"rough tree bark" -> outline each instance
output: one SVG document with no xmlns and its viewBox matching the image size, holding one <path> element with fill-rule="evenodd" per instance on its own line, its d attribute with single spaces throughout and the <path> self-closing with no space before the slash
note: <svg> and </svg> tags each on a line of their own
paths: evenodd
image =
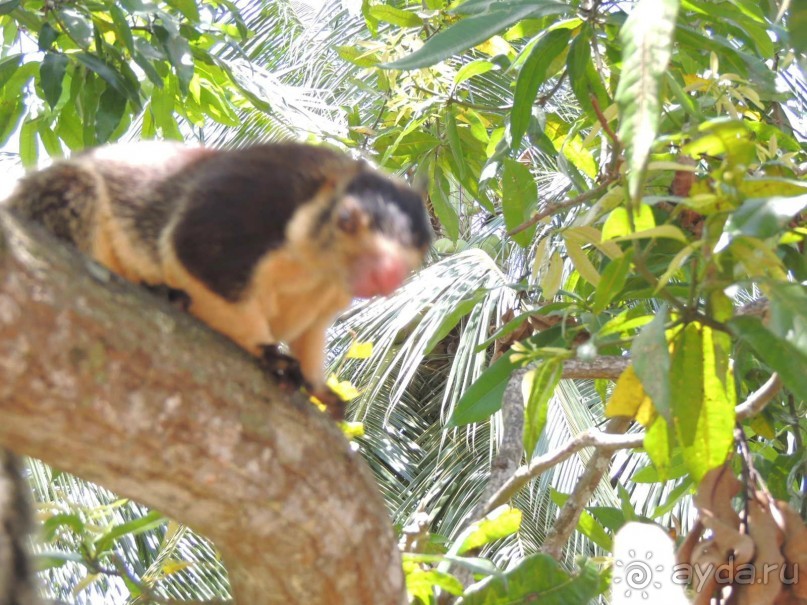
<svg viewBox="0 0 807 605">
<path fill-rule="evenodd" d="M 403 597 L 403 582 L 400 559 L 387 513 L 369 470 L 329 418 L 299 397 L 280 392 L 246 355 L 223 338 L 56 243 L 44 233 L 0 211 L 0 444 L 18 453 L 30 455 L 151 506 L 211 538 L 224 556 L 236 601 L 243 604 L 399 605 Z"/>
</svg>

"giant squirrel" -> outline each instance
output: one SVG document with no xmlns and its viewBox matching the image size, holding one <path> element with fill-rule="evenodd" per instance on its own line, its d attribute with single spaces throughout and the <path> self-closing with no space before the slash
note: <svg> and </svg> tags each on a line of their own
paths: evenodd
<svg viewBox="0 0 807 605">
<path fill-rule="evenodd" d="M 310 393 L 334 399 L 326 387 L 323 368 L 326 329 L 353 298 L 388 294 L 398 287 L 409 272 L 419 266 L 432 238 L 421 196 L 408 186 L 342 153 L 323 147 L 293 143 L 257 145 L 236 150 L 218 150 L 161 141 L 99 147 L 25 176 L 6 202 L 13 212 L 42 225 L 116 273 L 133 282 L 169 288 L 187 294 L 191 313 L 256 356 L 263 356 L 279 342 L 287 343 Z"/>
</svg>

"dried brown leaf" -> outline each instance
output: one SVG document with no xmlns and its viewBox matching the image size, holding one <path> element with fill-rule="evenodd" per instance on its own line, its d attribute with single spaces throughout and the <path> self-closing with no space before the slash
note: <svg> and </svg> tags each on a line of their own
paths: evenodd
<svg viewBox="0 0 807 605">
<path fill-rule="evenodd" d="M 699 518 L 691 529 L 689 533 L 679 547 L 676 553 L 676 563 L 680 565 L 686 565 L 690 564 L 695 546 L 698 544 L 704 529 L 704 527 Z"/>
<path fill-rule="evenodd" d="M 703 478 L 693 499 L 703 518 L 705 511 L 709 511 L 714 516 L 735 529 L 739 529 L 740 521 L 739 516 L 732 506 L 732 499 L 739 493 L 742 486 L 728 465 L 724 465 L 708 472 Z"/>
</svg>

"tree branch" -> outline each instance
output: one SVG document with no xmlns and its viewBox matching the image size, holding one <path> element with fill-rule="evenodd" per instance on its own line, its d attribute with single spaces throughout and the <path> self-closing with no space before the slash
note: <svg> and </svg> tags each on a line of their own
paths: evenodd
<svg viewBox="0 0 807 605">
<path fill-rule="evenodd" d="M 538 477 L 542 473 L 567 459 L 578 451 L 587 447 L 593 447 L 597 449 L 596 457 L 603 457 L 609 460 L 614 451 L 625 449 L 632 449 L 642 447 L 645 433 L 625 434 L 613 434 L 618 427 L 610 423 L 606 432 L 593 428 L 581 432 L 562 446 L 546 454 L 532 459 L 529 463 L 518 468 L 513 474 L 509 481 L 502 485 L 483 507 L 480 517 L 508 501 L 531 480 Z M 778 392 L 782 385 L 777 374 L 773 374 L 761 387 L 749 395 L 744 402 L 735 407 L 737 420 L 743 420 L 759 414 Z"/>
<path fill-rule="evenodd" d="M 582 204 L 605 193 L 610 185 L 615 179 L 611 178 L 594 188 L 573 198 L 560 201 L 560 202 L 549 203 L 542 209 L 525 222 L 509 231 L 508 235 L 513 236 L 529 228 L 538 223 L 542 219 L 572 208 Z"/>
<path fill-rule="evenodd" d="M 236 602 L 252 605 L 302 603 L 309 605 L 400 604 L 403 597 L 403 579 L 399 554 L 385 508 L 369 470 L 328 417 L 297 395 L 282 394 L 246 354 L 217 334 L 60 245 L 40 231 L 0 211 L 0 444 L 18 453 L 34 456 L 155 508 L 212 539 L 224 557 Z"/>
</svg>

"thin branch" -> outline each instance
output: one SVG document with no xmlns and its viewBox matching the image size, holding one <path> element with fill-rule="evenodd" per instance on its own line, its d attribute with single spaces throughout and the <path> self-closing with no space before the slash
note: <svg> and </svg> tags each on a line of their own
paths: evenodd
<svg viewBox="0 0 807 605">
<path fill-rule="evenodd" d="M 601 195 L 606 192 L 609 186 L 613 183 L 615 179 L 610 178 L 604 182 L 590 190 L 573 198 L 554 203 L 548 203 L 544 208 L 522 224 L 509 231 L 508 235 L 513 236 L 533 226 L 543 219 L 569 209 L 573 208 Z"/>
<path fill-rule="evenodd" d="M 616 134 L 614 133 L 600 107 L 598 99 L 592 94 L 590 98 L 593 108 L 603 130 L 614 144 L 615 149 L 614 153 L 618 154 L 621 147 L 621 144 Z"/>
<path fill-rule="evenodd" d="M 530 481 L 549 469 L 564 461 L 580 450 L 589 447 L 597 448 L 597 455 L 608 457 L 616 450 L 640 448 L 644 441 L 644 433 L 618 435 L 592 428 L 579 433 L 565 444 L 551 452 L 535 458 L 515 471 L 510 480 L 506 483 L 490 498 L 482 509 L 483 515 L 509 500 Z M 758 390 L 751 393 L 745 401 L 736 407 L 736 416 L 738 420 L 743 420 L 759 414 L 778 392 L 781 387 L 779 376 L 774 373 Z"/>
<path fill-rule="evenodd" d="M 589 360 L 572 359 L 564 361 L 562 377 L 566 379 L 597 379 L 601 378 L 615 380 L 625 371 L 630 364 L 630 359 L 619 356 L 599 356 Z"/>
<path fill-rule="evenodd" d="M 563 72 L 561 73 L 553 87 L 544 94 L 539 97 L 536 101 L 537 104 L 542 107 L 555 95 L 560 88 L 564 80 L 567 75 L 567 68 L 564 68 Z"/>
<path fill-rule="evenodd" d="M 612 451 L 606 454 L 600 450 L 590 460 L 569 497 L 564 504 L 547 535 L 541 547 L 541 551 L 559 560 L 569 538 L 577 526 L 581 514 L 600 482 L 606 474 L 611 464 Z M 623 418 L 613 418 L 608 423 L 604 434 L 624 433 L 630 425 L 630 420 Z"/>
<path fill-rule="evenodd" d="M 541 456 L 535 457 L 526 465 L 521 466 L 513 475 L 510 480 L 499 489 L 488 501 L 483 509 L 485 514 L 508 501 L 530 481 L 556 465 L 564 461 L 580 450 L 589 447 L 595 447 L 600 453 L 609 454 L 617 450 L 639 448 L 643 445 L 644 434 L 617 435 L 606 433 L 598 429 L 590 428 L 580 433 L 563 445 Z"/>
</svg>

